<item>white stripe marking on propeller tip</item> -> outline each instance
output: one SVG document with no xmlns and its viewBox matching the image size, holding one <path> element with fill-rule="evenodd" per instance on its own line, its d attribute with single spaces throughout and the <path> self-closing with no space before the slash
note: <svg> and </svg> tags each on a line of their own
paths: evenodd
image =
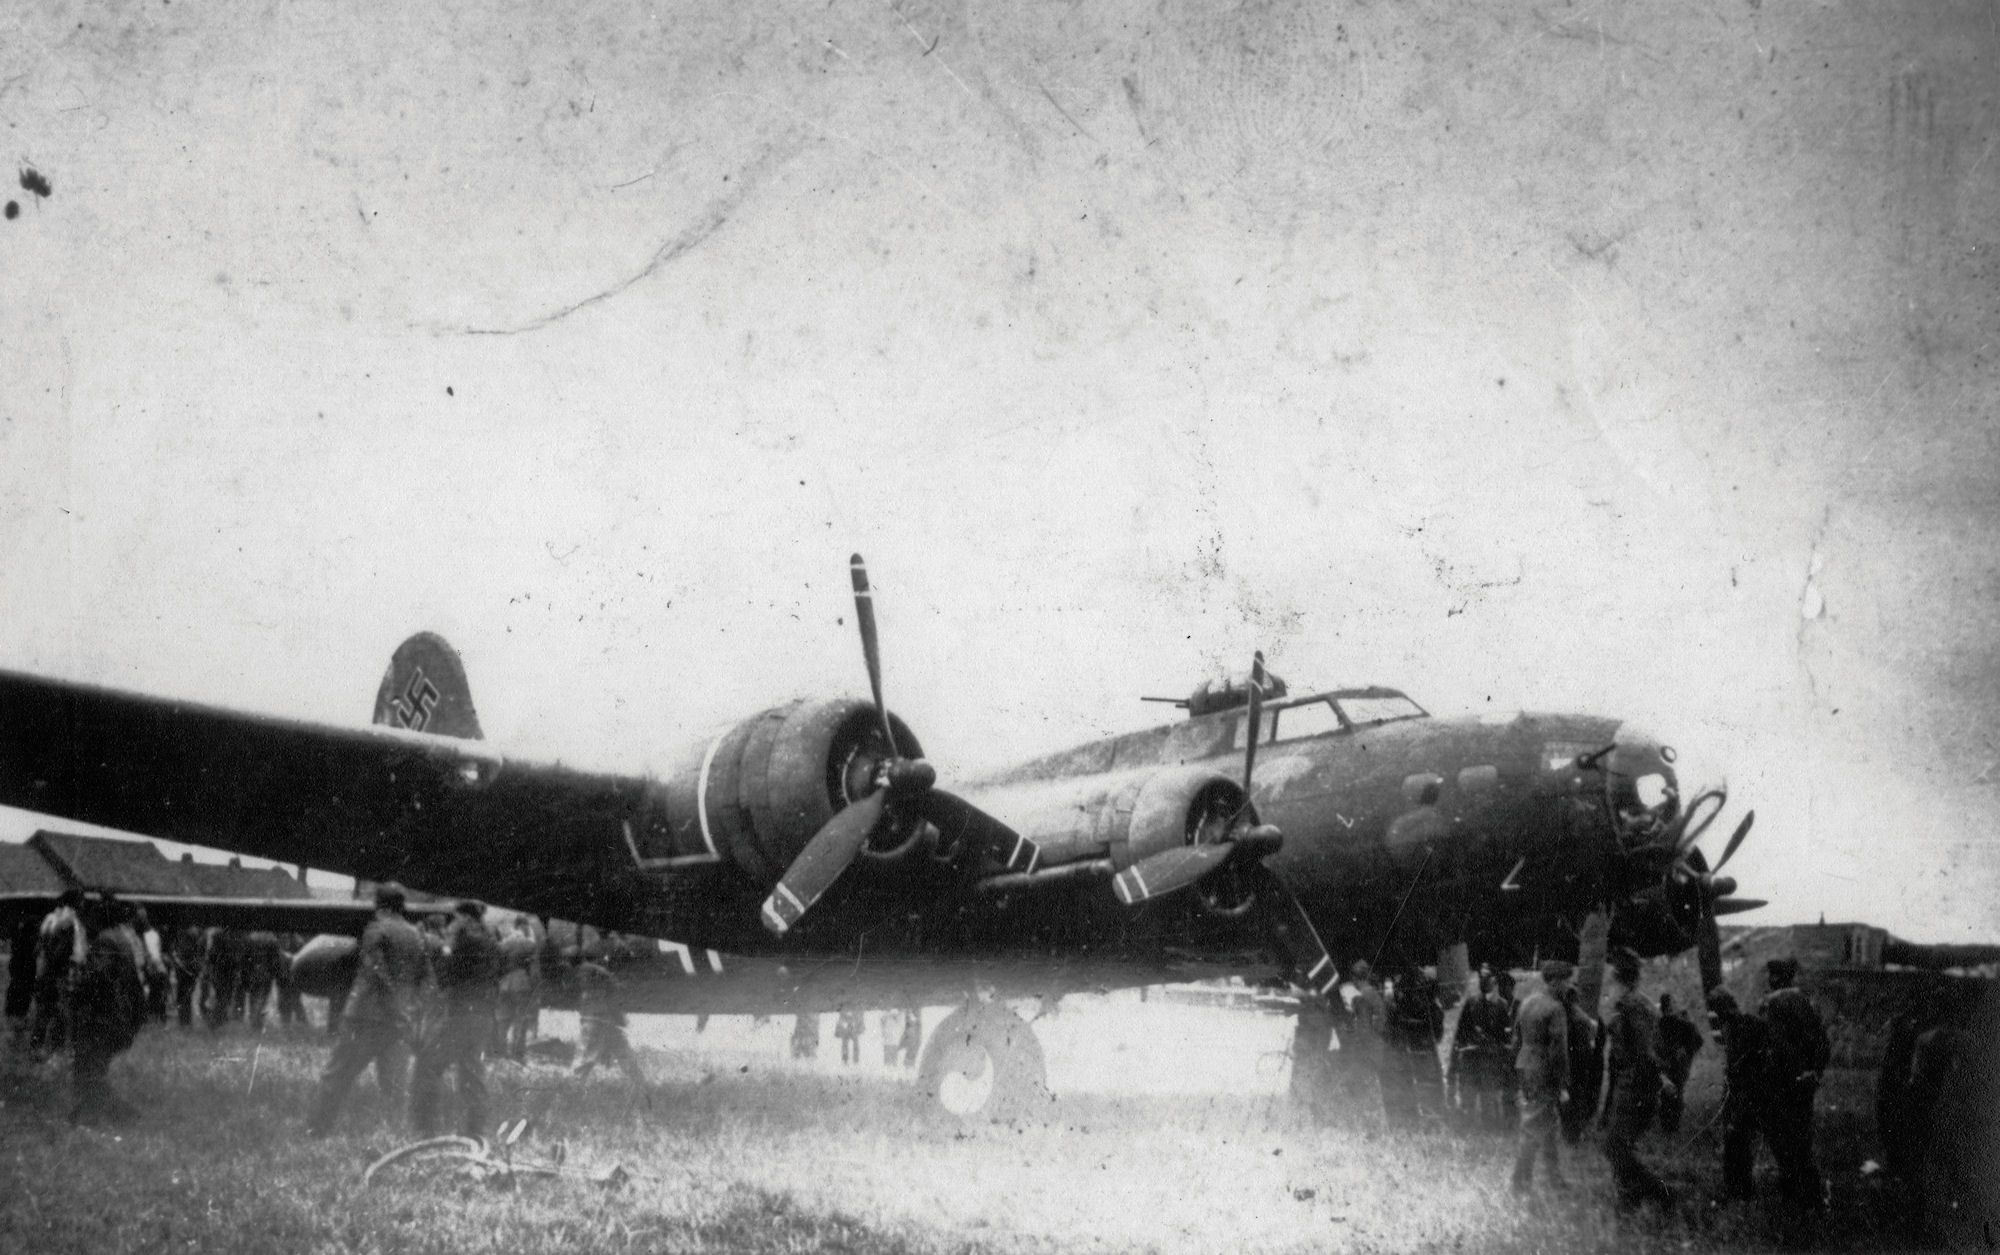
<svg viewBox="0 0 2000 1255">
<path fill-rule="evenodd" d="M 762 908 L 762 917 L 768 929 L 777 934 L 782 934 L 788 930 L 789 924 L 776 909 L 774 899 L 767 899 Z"/>
<path fill-rule="evenodd" d="M 1331 965 L 1332 961 L 1329 955 L 1323 954 L 1320 959 L 1309 971 L 1307 975 L 1309 981 L 1317 978 L 1323 970 Z"/>
<path fill-rule="evenodd" d="M 1026 838 L 1017 834 L 1016 840 L 1007 860 L 1007 865 L 1011 868 L 1020 860 Z"/>
<path fill-rule="evenodd" d="M 806 909 L 807 905 L 788 885 L 781 881 L 776 887 L 772 898 L 782 895 L 787 904 L 791 906 L 798 915 L 802 915 Z"/>
</svg>

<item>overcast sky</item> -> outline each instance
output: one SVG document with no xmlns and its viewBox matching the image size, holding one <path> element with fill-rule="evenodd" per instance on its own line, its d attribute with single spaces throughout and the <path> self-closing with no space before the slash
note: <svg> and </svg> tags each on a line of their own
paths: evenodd
<svg viewBox="0 0 2000 1255">
<path fill-rule="evenodd" d="M 363 722 L 393 645 L 427 627 L 461 648 L 489 736 L 520 752 L 613 769 L 665 763 L 688 737 L 796 694 L 866 693 L 844 566 L 862 550 L 878 584 L 888 692 L 946 775 L 1160 719 L 1140 695 L 1177 695 L 1261 647 L 1294 686 L 1393 683 L 1439 712 L 1520 707 L 1628 715 L 1731 787 L 1758 827 L 1730 870 L 1772 906 L 1749 922 L 1860 918 L 1924 940 L 1993 939 L 2000 891 L 1996 355 L 2000 355 L 2000 11 L 1989 5 L 982 5 L 977 4 L 403 6 L 24 3 L 1 17 L 0 120 L 20 172 L 0 233 L 0 665 L 321 720 Z"/>
</svg>

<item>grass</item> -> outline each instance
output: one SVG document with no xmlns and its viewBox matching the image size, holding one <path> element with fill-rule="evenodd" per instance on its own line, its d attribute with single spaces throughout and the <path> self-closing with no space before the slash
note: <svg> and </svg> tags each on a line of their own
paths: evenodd
<svg viewBox="0 0 2000 1255">
<path fill-rule="evenodd" d="M 839 1251 L 906 1252 L 1441 1250 L 1676 1252 L 1797 1247 L 1869 1251 L 1908 1244 L 1879 1178 L 1859 1175 L 1870 1141 L 1868 1078 L 1835 1073 L 1821 1102 L 1821 1154 L 1836 1188 L 1833 1217 L 1811 1230 L 1790 1225 L 1777 1204 L 1712 1209 L 1697 1202 L 1717 1189 L 1716 1143 L 1706 1134 L 1645 1148 L 1686 1202 L 1675 1217 L 1615 1218 L 1603 1160 L 1589 1142 L 1569 1157 L 1570 1194 L 1522 1205 L 1505 1191 L 1512 1139 L 1475 1133 L 1389 1131 L 1364 1100 L 1330 1128 L 1306 1124 L 1276 1095 L 1061 1096 L 1032 1124 L 962 1128 L 882 1074 L 834 1075 L 679 1051 L 644 1052 L 656 1086 L 643 1096 L 616 1075 L 577 1080 L 550 1066 L 491 1068 L 494 1118 L 531 1117 L 518 1154 L 587 1171 L 622 1165 L 631 1179 L 611 1188 L 579 1178 L 518 1178 L 509 1190 L 437 1162 L 396 1166 L 364 1189 L 364 1166 L 408 1138 L 400 1118 L 364 1079 L 334 1137 L 307 1142 L 299 1127 L 327 1048 L 322 1037 L 150 1030 L 113 1068 L 113 1082 L 144 1111 L 129 1127 L 70 1128 L 64 1070 L 12 1061 L 0 1084 L 0 1251 L 413 1252 Z M 1699 1129 L 1714 1107 L 1712 1060 L 1692 1084 L 1689 1129 Z"/>
</svg>

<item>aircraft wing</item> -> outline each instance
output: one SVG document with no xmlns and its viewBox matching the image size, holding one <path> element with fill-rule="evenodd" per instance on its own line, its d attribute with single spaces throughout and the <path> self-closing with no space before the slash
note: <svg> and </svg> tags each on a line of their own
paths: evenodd
<svg viewBox="0 0 2000 1255">
<path fill-rule="evenodd" d="M 504 759 L 478 742 L 380 727 L 342 728 L 236 712 L 18 673 L 0 672 L 0 804 L 110 827 L 378 880 L 401 880 L 434 892 L 477 897 L 521 909 L 586 920 L 621 917 L 623 824 L 640 811 L 648 781 Z"/>
<path fill-rule="evenodd" d="M 322 901 L 306 899 L 253 899 L 131 893 L 119 893 L 118 899 L 145 908 L 149 920 L 164 934 L 178 927 L 222 927 L 231 929 L 359 936 L 374 913 L 370 901 Z M 0 919 L 10 924 L 23 919 L 38 919 L 54 907 L 56 899 L 52 895 L 32 893 L 0 893 Z M 449 910 L 448 902 L 434 909 Z"/>
</svg>

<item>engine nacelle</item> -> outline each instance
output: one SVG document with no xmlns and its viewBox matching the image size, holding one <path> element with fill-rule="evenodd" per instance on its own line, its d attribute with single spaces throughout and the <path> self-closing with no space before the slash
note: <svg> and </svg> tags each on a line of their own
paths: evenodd
<svg viewBox="0 0 2000 1255">
<path fill-rule="evenodd" d="M 1120 870 L 1148 856 L 1190 844 L 1213 842 L 1222 837 L 1239 817 L 1255 823 L 1254 808 L 1249 807 L 1240 784 L 1203 767 L 1178 767 L 1153 770 L 1135 796 L 1122 842 L 1112 847 L 1113 864 Z"/>
<path fill-rule="evenodd" d="M 685 751 L 653 791 L 641 829 L 633 833 L 634 853 L 646 864 L 665 867 L 720 862 L 734 866 L 761 885 L 772 885 L 815 833 L 842 807 L 870 791 L 877 766 L 891 756 L 875 706 L 853 698 L 827 701 L 801 701 L 766 710 Z M 921 757 L 921 747 L 907 726 L 890 714 L 897 749 L 905 758 Z"/>
</svg>

